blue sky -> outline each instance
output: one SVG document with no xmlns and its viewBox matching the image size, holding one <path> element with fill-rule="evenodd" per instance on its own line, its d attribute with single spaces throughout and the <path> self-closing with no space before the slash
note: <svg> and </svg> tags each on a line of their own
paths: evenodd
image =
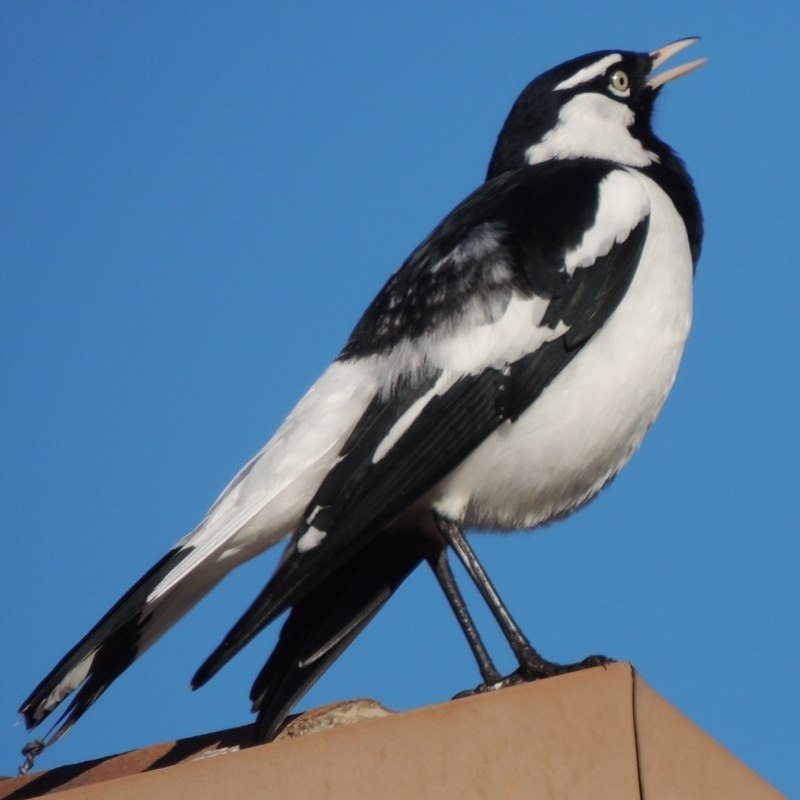
<svg viewBox="0 0 800 800">
<path fill-rule="evenodd" d="M 742 3 L 720 12 L 700 3 L 569 2 L 405 3 L 390 11 L 374 3 L 55 2 L 8 0 L 0 5 L 0 532 L 3 556 L 0 560 L 0 775 L 14 772 L 27 736 L 14 711 L 36 682 L 138 576 L 199 519 L 229 478 L 256 451 L 338 350 L 365 306 L 396 266 L 445 213 L 481 181 L 496 134 L 518 91 L 538 73 L 572 56 L 607 47 L 647 50 L 689 34 L 705 37 L 689 57 L 709 56 L 712 63 L 662 92 L 656 129 L 686 160 L 703 201 L 708 234 L 697 277 L 695 325 L 673 395 L 640 452 L 607 492 L 575 517 L 533 535 L 481 536 L 473 541 L 490 575 L 538 649 L 564 662 L 598 651 L 634 662 L 650 685 L 782 791 L 800 797 L 795 747 L 800 740 L 798 538 L 794 511 L 798 472 L 798 222 L 797 11 L 787 2 Z M 247 691 L 277 632 L 266 632 L 200 693 L 187 690 L 190 676 L 266 580 L 277 554 L 270 554 L 237 572 L 128 672 L 39 764 L 48 767 L 249 721 Z M 478 680 L 470 655 L 430 575 L 420 570 L 310 694 L 303 706 L 368 695 L 401 709 L 442 701 Z M 506 669 L 513 665 L 490 625 L 485 628 L 491 646 Z"/>
</svg>

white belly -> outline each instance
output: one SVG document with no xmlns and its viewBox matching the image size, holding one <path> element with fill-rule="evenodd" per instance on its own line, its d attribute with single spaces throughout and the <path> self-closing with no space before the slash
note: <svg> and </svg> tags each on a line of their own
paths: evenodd
<svg viewBox="0 0 800 800">
<path fill-rule="evenodd" d="M 649 234 L 640 265 L 628 291 L 613 316 L 516 422 L 503 424 L 426 498 L 437 510 L 472 527 L 501 528 L 528 528 L 575 508 L 592 497 L 626 463 L 657 416 L 673 384 L 690 327 L 692 310 L 692 262 L 685 226 L 667 196 L 653 181 L 643 177 L 652 204 Z"/>
</svg>

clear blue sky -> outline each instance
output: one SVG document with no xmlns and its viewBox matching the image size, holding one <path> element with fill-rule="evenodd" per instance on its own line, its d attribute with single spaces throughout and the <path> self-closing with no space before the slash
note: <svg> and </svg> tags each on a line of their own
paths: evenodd
<svg viewBox="0 0 800 800">
<path fill-rule="evenodd" d="M 605 47 L 647 50 L 688 34 L 705 37 L 690 57 L 710 56 L 710 65 L 665 89 L 658 106 L 657 129 L 686 159 L 704 205 L 708 233 L 696 283 L 696 322 L 675 390 L 642 450 L 609 490 L 574 518 L 536 534 L 475 539 L 479 555 L 536 646 L 552 659 L 573 660 L 598 651 L 634 662 L 650 685 L 785 793 L 800 797 L 796 744 L 800 741 L 798 528 L 794 510 L 798 489 L 798 222 L 797 9 L 784 1 L 734 4 L 607 2 L 402 3 L 392 12 L 374 3 L 55 2 L 7 0 L 0 5 L 0 358 L 0 592 L 0 774 L 14 771 L 27 736 L 14 711 L 33 685 L 139 574 L 197 522 L 223 485 L 264 441 L 340 347 L 362 310 L 393 269 L 448 210 L 481 181 L 496 133 L 517 93 L 533 76 L 567 58 Z M 44 768 L 249 721 L 248 688 L 277 632 L 265 633 L 200 693 L 188 692 L 189 677 L 266 580 L 276 553 L 237 572 L 127 673 L 39 764 Z M 308 697 L 305 705 L 369 695 L 399 709 L 442 701 L 479 679 L 465 645 L 430 575 L 420 570 Z M 510 660 L 489 627 L 491 645 Z"/>
</svg>

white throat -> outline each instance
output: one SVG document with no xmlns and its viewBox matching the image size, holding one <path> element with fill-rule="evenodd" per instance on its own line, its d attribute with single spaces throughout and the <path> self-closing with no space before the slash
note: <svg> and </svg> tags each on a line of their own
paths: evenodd
<svg viewBox="0 0 800 800">
<path fill-rule="evenodd" d="M 645 148 L 629 131 L 634 119 L 634 114 L 626 105 L 599 93 L 586 92 L 576 95 L 560 109 L 556 125 L 537 143 L 528 148 L 525 153 L 527 163 L 534 164 L 552 160 L 562 160 L 584 157 L 592 157 L 615 162 L 625 166 L 642 167 L 659 161 L 658 156 Z"/>
</svg>

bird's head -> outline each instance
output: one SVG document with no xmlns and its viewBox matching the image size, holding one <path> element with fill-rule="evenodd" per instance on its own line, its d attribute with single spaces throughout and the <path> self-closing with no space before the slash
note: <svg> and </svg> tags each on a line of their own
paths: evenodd
<svg viewBox="0 0 800 800">
<path fill-rule="evenodd" d="M 649 53 L 618 51 L 601 51 L 570 60 L 537 77 L 522 92 L 515 103 L 499 135 L 490 163 L 487 178 L 528 164 L 589 157 L 599 158 L 630 166 L 643 167 L 659 160 L 669 150 L 652 132 L 650 123 L 654 99 L 664 84 L 701 66 L 708 59 L 699 59 L 653 75 L 668 59 L 698 41 L 695 36 L 671 43 Z"/>
</svg>

